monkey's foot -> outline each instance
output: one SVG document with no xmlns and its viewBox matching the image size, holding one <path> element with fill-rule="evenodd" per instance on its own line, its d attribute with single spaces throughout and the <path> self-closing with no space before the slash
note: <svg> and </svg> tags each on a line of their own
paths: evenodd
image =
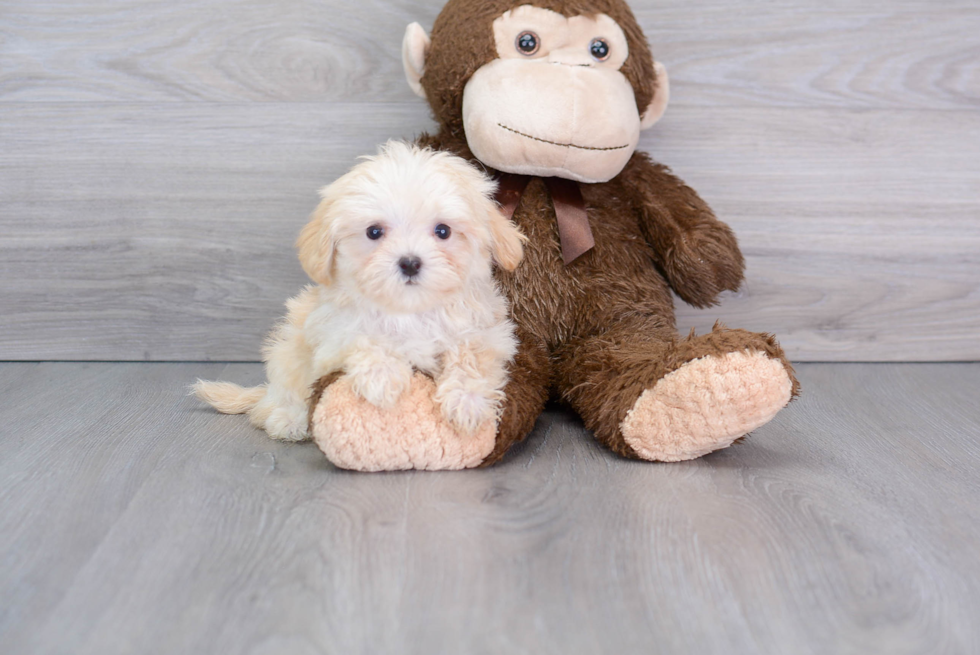
<svg viewBox="0 0 980 655">
<path fill-rule="evenodd" d="M 643 459 L 670 462 L 694 459 L 729 446 L 737 439 L 770 421 L 791 399 L 793 384 L 784 363 L 761 352 L 740 351 L 718 356 L 709 356 L 691 361 L 665 376 L 652 387 L 644 391 L 627 414 L 620 427 L 622 435 L 631 448 Z"/>
<path fill-rule="evenodd" d="M 340 377 L 314 395 L 310 421 L 310 431 L 313 439 L 331 462 L 340 468 L 364 471 L 387 471 L 413 469 L 436 470 L 456 470 L 475 467 L 481 464 L 495 447 L 497 423 L 489 420 L 472 433 L 461 435 L 447 422 L 439 405 L 433 399 L 437 387 L 429 377 L 416 373 L 409 388 L 392 408 L 380 409 L 354 393 L 348 378 Z"/>
</svg>

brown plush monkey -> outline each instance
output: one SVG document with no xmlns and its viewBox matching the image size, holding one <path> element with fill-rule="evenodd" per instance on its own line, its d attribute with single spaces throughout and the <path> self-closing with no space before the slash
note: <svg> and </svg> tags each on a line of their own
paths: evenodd
<svg viewBox="0 0 980 655">
<path fill-rule="evenodd" d="M 355 397 L 336 375 L 320 381 L 311 400 L 311 432 L 330 459 L 340 466 L 369 470 L 404 468 L 459 468 L 491 464 L 531 431 L 550 394 L 570 404 L 601 442 L 622 456 L 653 461 L 677 461 L 695 458 L 727 446 L 768 421 L 799 392 L 792 368 L 772 336 L 717 327 L 709 334 L 680 338 L 676 331 L 671 290 L 697 308 L 714 305 L 720 292 L 739 288 L 745 264 L 732 233 L 693 190 L 643 153 L 635 152 L 641 130 L 658 121 L 669 100 L 666 71 L 655 62 L 635 18 L 624 0 L 450 0 L 437 19 L 430 39 L 417 23 L 408 27 L 403 47 L 404 66 L 412 89 L 427 99 L 439 124 L 438 134 L 422 136 L 420 143 L 467 157 L 500 176 L 500 203 L 529 238 L 523 263 L 512 273 L 499 272 L 498 278 L 510 299 L 522 347 L 513 365 L 500 422 L 472 436 L 457 435 L 443 423 L 431 397 L 431 383 L 419 376 L 413 392 L 393 413 L 381 414 Z M 393 441 L 400 456 L 391 458 Z"/>
</svg>

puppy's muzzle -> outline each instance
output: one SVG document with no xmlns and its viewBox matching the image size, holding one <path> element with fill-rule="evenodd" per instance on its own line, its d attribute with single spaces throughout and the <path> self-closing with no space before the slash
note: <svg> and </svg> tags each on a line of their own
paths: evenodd
<svg viewBox="0 0 980 655">
<path fill-rule="evenodd" d="M 421 259 L 415 256 L 406 256 L 398 259 L 398 265 L 403 275 L 409 278 L 413 278 L 418 275 L 422 265 Z"/>
</svg>

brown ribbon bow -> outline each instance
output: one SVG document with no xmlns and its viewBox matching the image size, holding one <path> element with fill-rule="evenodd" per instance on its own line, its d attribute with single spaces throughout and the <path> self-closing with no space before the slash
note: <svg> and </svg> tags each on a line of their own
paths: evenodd
<svg viewBox="0 0 980 655">
<path fill-rule="evenodd" d="M 551 177 L 543 180 L 551 196 L 555 210 L 561 244 L 563 260 L 566 266 L 594 247 L 595 243 L 591 230 L 584 200 L 577 182 L 561 178 Z M 505 216 L 511 220 L 532 177 L 524 175 L 504 174 L 499 178 L 499 186 L 496 198 Z"/>
</svg>

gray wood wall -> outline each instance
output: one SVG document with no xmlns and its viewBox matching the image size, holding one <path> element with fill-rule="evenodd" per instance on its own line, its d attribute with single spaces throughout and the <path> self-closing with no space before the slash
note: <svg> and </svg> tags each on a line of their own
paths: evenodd
<svg viewBox="0 0 980 655">
<path fill-rule="evenodd" d="M 291 248 L 295 235 L 316 202 L 316 191 L 389 137 L 410 137 L 432 126 L 423 102 L 411 94 L 402 77 L 398 46 L 405 25 L 416 19 L 429 28 L 443 0 L 0 0 L 0 359 L 256 360 L 261 338 L 304 279 Z M 640 145 L 696 187 L 737 232 L 748 259 L 748 283 L 716 309 L 680 311 L 680 325 L 706 327 L 719 317 L 731 325 L 776 332 L 796 360 L 980 360 L 980 2 L 911 0 L 809 1 L 633 0 L 633 7 L 673 81 L 673 105 Z"/>
</svg>

